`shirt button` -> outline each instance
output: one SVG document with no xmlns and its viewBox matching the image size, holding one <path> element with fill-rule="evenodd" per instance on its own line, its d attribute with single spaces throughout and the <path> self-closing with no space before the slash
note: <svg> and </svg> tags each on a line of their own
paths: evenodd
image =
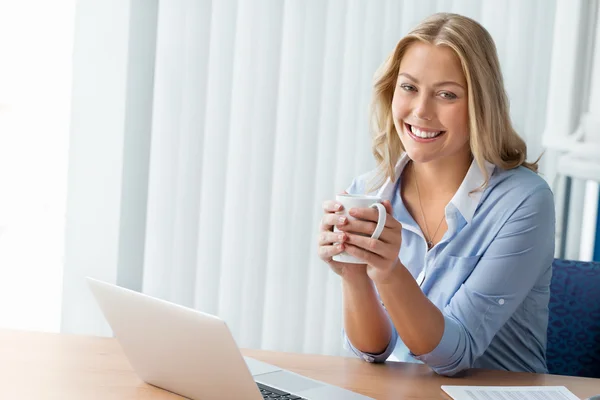
<svg viewBox="0 0 600 400">
<path fill-rule="evenodd" d="M 365 354 L 364 356 L 363 354 L 363 359 L 368 362 L 371 363 L 375 362 L 374 361 L 374 358 L 370 356 Z"/>
<path fill-rule="evenodd" d="M 503 299 L 499 299 L 498 302 L 499 305 L 503 305 L 505 304 L 505 300 Z"/>
</svg>

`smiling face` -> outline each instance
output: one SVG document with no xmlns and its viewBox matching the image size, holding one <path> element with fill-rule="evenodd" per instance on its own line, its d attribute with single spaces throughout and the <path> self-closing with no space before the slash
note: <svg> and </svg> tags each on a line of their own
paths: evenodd
<svg viewBox="0 0 600 400">
<path fill-rule="evenodd" d="M 439 46 L 417 41 L 410 45 L 402 59 L 392 103 L 392 111 L 395 127 L 405 150 L 410 158 L 418 163 L 465 158 L 470 157 L 467 86 L 460 62 L 453 50 L 445 46 Z"/>
</svg>

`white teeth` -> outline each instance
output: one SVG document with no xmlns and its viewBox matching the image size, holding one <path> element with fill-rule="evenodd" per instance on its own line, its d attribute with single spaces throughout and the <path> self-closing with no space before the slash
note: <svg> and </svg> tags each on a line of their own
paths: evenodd
<svg viewBox="0 0 600 400">
<path fill-rule="evenodd" d="M 441 133 L 441 131 L 434 132 L 421 130 L 411 125 L 411 132 L 416 136 L 422 138 L 431 138 L 435 137 Z"/>
</svg>

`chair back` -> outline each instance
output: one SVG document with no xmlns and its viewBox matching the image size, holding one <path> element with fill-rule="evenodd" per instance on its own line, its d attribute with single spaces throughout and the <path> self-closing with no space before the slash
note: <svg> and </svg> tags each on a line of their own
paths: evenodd
<svg viewBox="0 0 600 400">
<path fill-rule="evenodd" d="M 584 262 L 555 259 L 553 263 L 553 274 L 550 291 L 549 315 L 547 351 L 547 363 L 549 371 L 552 374 L 600 378 L 600 262 Z"/>
</svg>

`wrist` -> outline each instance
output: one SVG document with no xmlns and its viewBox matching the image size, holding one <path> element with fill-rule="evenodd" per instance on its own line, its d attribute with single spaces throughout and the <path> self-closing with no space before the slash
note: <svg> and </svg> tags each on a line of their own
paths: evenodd
<svg viewBox="0 0 600 400">
<path fill-rule="evenodd" d="M 343 285 L 348 287 L 357 288 L 363 288 L 369 286 L 369 288 L 373 284 L 370 278 L 364 270 L 360 272 L 359 271 L 348 273 L 348 271 L 341 275 Z"/>
<path fill-rule="evenodd" d="M 373 281 L 378 285 L 392 285 L 406 278 L 404 276 L 408 271 L 398 258 L 392 269 L 390 269 L 388 273 L 384 275 L 379 275 L 377 280 Z"/>
</svg>

